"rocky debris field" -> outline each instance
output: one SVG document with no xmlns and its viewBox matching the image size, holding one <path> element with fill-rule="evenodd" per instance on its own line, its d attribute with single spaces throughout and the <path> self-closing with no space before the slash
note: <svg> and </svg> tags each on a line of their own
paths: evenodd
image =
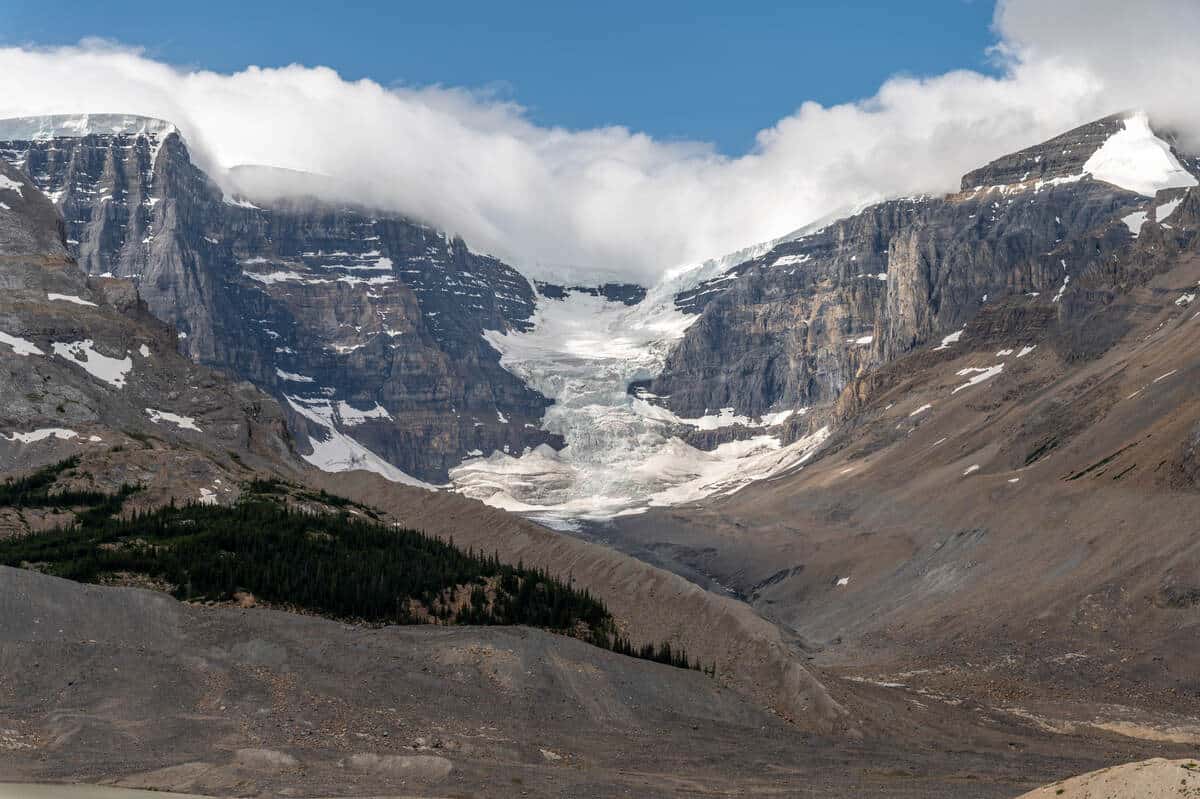
<svg viewBox="0 0 1200 799">
<path fill-rule="evenodd" d="M 816 735 L 802 731 L 701 674 L 598 651 L 580 642 L 524 628 L 397 627 L 372 629 L 270 610 L 191 606 L 142 589 L 85 586 L 30 572 L 0 568 L 0 771 L 9 781 L 74 781 L 215 795 L 258 796 L 545 796 L 848 795 L 861 792 L 918 797 L 986 796 L 1005 797 L 1045 780 L 1139 756 L 1117 739 L 1063 740 L 1030 726 L 971 720 L 943 711 L 921 716 L 921 737 Z M 876 715 L 915 719 L 912 710 L 879 689 L 862 697 Z"/>
</svg>

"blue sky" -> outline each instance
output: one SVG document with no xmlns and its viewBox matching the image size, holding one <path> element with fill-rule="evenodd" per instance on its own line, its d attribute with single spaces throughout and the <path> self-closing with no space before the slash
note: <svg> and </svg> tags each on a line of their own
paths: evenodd
<svg viewBox="0 0 1200 799">
<path fill-rule="evenodd" d="M 273 0 L 210 0 L 204 3 L 60 2 L 53 0 L 0 0 L 0 44 L 72 44 L 93 35 L 144 48 L 152 59 L 229 73 L 249 65 L 278 66 L 293 63 L 331 66 L 350 79 L 368 77 L 384 84 L 441 85 L 488 89 L 525 106 L 536 123 L 582 129 L 617 123 L 665 139 L 712 141 L 724 153 L 735 155 L 751 149 L 757 131 L 792 113 L 805 99 L 832 104 L 871 96 L 890 74 L 936 75 L 959 67 L 989 72 L 985 51 L 994 39 L 990 27 L 994 4 L 985 0 L 911 0 L 907 2 L 722 2 L 714 0 L 586 3 L 533 1 L 509 3 L 448 0 L 436 3 L 344 2 L 340 4 Z"/>
</svg>

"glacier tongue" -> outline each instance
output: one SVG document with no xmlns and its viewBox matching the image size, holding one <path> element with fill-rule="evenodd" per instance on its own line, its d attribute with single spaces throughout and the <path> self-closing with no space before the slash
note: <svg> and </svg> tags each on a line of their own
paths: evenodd
<svg viewBox="0 0 1200 799">
<path fill-rule="evenodd" d="M 543 520 L 602 519 L 643 511 L 652 506 L 671 505 L 729 491 L 801 463 L 817 449 L 829 432 L 821 431 L 787 446 L 769 433 L 723 444 L 711 451 L 698 450 L 677 437 L 681 424 L 709 430 L 735 421 L 761 427 L 783 420 L 788 414 L 772 414 L 757 424 L 726 411 L 700 419 L 681 419 L 626 392 L 628 383 L 658 375 L 672 346 L 698 317 L 682 314 L 673 304 L 678 281 L 669 281 L 650 291 L 643 303 L 632 307 L 577 291 L 560 300 L 540 298 L 533 329 L 526 333 L 486 331 L 483 336 L 501 353 L 501 365 L 556 402 L 544 415 L 543 429 L 562 435 L 567 445 L 558 453 L 546 445 L 517 455 L 498 452 L 468 460 L 449 472 L 455 490 L 500 508 L 535 515 Z"/>
</svg>

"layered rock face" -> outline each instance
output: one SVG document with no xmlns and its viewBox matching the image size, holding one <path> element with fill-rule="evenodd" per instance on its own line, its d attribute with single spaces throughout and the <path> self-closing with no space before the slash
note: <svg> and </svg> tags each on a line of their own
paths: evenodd
<svg viewBox="0 0 1200 799">
<path fill-rule="evenodd" d="M 252 386 L 194 363 L 176 352 L 174 332 L 150 314 L 129 280 L 86 276 L 68 255 L 61 218 L 52 203 L 23 173 L 0 160 L 0 406 L 0 467 L 25 469 L 72 454 L 85 456 L 95 464 L 96 479 L 112 478 L 108 487 L 130 480 L 153 486 L 204 484 L 223 474 L 207 492 L 214 496 L 229 486 L 228 474 L 260 467 L 286 471 L 299 469 L 278 404 Z M 149 461 L 156 464 L 153 472 L 140 471 Z M 8 519 L 0 519 L 0 533 L 9 528 Z"/>
<path fill-rule="evenodd" d="M 521 275 L 494 258 L 471 252 L 463 242 L 407 219 L 308 199 L 273 200 L 268 209 L 243 198 L 230 199 L 191 161 L 185 142 L 170 124 L 134 117 L 16 119 L 0 123 L 0 156 L 22 169 L 63 210 L 70 249 L 87 273 L 132 278 L 153 314 L 179 329 L 181 350 L 200 362 L 229 369 L 282 399 L 300 438 L 308 437 L 309 460 L 327 469 L 368 468 L 402 480 L 405 473 L 431 481 L 444 481 L 446 470 L 472 451 L 515 451 L 559 440 L 536 426 L 548 402 L 499 365 L 498 356 L 481 338 L 482 330 L 525 330 L 534 308 L 534 289 Z"/>
<path fill-rule="evenodd" d="M 1112 116 L 997 161 L 965 176 L 961 192 L 941 198 L 926 197 L 885 202 L 779 246 L 675 298 L 678 308 L 701 315 L 672 353 L 661 375 L 648 386 L 651 392 L 680 416 L 698 416 L 726 406 L 751 416 L 774 409 L 828 405 L 855 378 L 913 349 L 955 333 L 985 305 L 1015 297 L 1061 309 L 1073 281 L 1102 265 L 1136 233 L 1137 214 L 1151 214 L 1145 191 L 1134 191 L 1090 174 L 1093 168 L 1107 178 L 1109 170 L 1092 159 L 1127 123 Z M 1186 185 L 1189 175 L 1173 176 L 1176 185 Z"/>
</svg>

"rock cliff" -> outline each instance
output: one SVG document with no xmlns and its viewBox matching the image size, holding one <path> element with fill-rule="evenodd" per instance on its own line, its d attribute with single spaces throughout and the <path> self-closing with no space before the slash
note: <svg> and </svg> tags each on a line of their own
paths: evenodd
<svg viewBox="0 0 1200 799">
<path fill-rule="evenodd" d="M 88 274 L 131 278 L 153 314 L 178 328 L 181 350 L 199 362 L 227 369 L 279 397 L 310 460 L 326 469 L 369 468 L 403 480 L 403 473 L 437 482 L 470 451 L 514 450 L 559 441 L 536 424 L 548 402 L 499 365 L 499 355 L 482 340 L 482 330 L 525 329 L 533 312 L 535 292 L 527 280 L 497 259 L 471 252 L 464 242 L 406 218 L 297 195 L 286 199 L 228 196 L 192 162 L 186 143 L 171 124 L 141 117 L 93 116 L 0 121 L 0 156 L 19 168 L 64 212 L 69 250 Z"/>
</svg>

